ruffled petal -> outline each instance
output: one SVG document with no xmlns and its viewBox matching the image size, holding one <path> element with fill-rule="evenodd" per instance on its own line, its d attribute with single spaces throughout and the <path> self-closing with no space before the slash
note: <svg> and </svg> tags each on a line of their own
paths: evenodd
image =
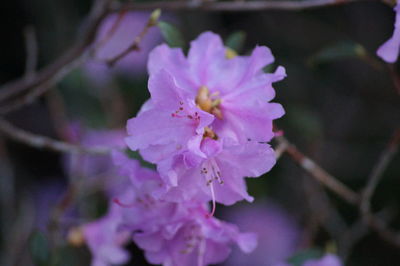
<svg viewBox="0 0 400 266">
<path fill-rule="evenodd" d="M 219 36 L 211 32 L 205 32 L 200 35 L 196 40 L 192 41 L 188 56 L 188 60 L 193 78 L 197 85 L 196 90 L 202 85 L 207 85 L 207 81 L 210 75 L 210 65 L 217 64 L 221 61 L 225 59 L 225 48 L 221 39 Z"/>
</svg>

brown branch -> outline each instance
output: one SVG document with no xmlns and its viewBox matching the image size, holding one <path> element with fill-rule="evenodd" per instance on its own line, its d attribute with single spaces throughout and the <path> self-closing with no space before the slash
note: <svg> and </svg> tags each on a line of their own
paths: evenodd
<svg viewBox="0 0 400 266">
<path fill-rule="evenodd" d="M 386 148 L 383 152 L 380 158 L 377 163 L 374 167 L 368 179 L 368 181 L 361 195 L 361 199 L 360 210 L 363 216 L 370 212 L 370 205 L 372 196 L 378 184 L 382 178 L 383 174 L 387 167 L 390 162 L 396 153 L 399 147 L 400 143 L 400 129 L 397 129 L 393 135 Z"/>
<path fill-rule="evenodd" d="M 19 79 L 8 83 L 0 87 L 0 101 L 3 102 L 19 95 L 20 94 L 29 90 L 33 90 L 39 88 L 44 91 L 51 87 L 54 83 L 71 71 L 71 64 L 84 53 L 93 41 L 98 27 L 103 18 L 108 14 L 110 5 L 113 0 L 96 0 L 88 17 L 87 22 L 83 28 L 82 32 L 78 35 L 74 45 L 52 63 L 41 70 L 30 79 Z"/>
<path fill-rule="evenodd" d="M 283 137 L 276 137 L 278 143 L 286 143 L 288 147 L 286 151 L 291 158 L 296 162 L 315 179 L 352 205 L 359 207 L 362 203 L 360 196 L 328 173 L 309 158 L 299 151 L 296 147 Z M 367 212 L 363 217 L 367 225 L 379 235 L 383 239 L 395 246 L 395 247 L 400 248 L 400 234 L 394 231 L 388 227 L 387 223 L 380 218 L 369 212 Z M 389 145 L 392 149 L 396 150 L 396 145 L 398 148 L 399 142 L 399 134 L 397 131 Z"/>
<path fill-rule="evenodd" d="M 271 1 L 221 1 L 217 2 L 195 1 L 156 1 L 152 2 L 118 3 L 117 2 L 112 6 L 112 10 L 117 11 L 122 10 L 149 10 L 157 8 L 160 8 L 164 10 L 187 10 L 221 11 L 236 12 L 270 10 L 286 10 L 297 11 L 316 8 L 340 5 L 354 2 L 371 1 L 375 0 L 308 0 L 298 1 L 276 0 Z"/>
<path fill-rule="evenodd" d="M 60 93 L 57 88 L 52 89 L 54 90 L 49 90 L 45 95 L 46 100 L 48 109 L 52 122 L 54 128 L 59 138 L 64 141 L 70 141 L 72 140 L 69 128 L 69 122 L 66 110 L 64 101 Z"/>
<path fill-rule="evenodd" d="M 0 132 L 11 139 L 28 145 L 40 149 L 46 149 L 58 152 L 67 153 L 76 153 L 98 155 L 106 155 L 110 153 L 111 149 L 107 147 L 84 147 L 77 145 L 55 140 L 44 136 L 38 135 L 25 131 L 14 126 L 5 120 L 0 118 Z"/>
<path fill-rule="evenodd" d="M 287 144 L 286 152 L 288 155 L 313 177 L 318 181 L 352 205 L 357 205 L 360 199 L 358 194 L 339 181 L 319 166 L 312 160 L 302 153 L 292 144 L 288 140 L 282 136 L 276 138 L 279 144 Z"/>
<path fill-rule="evenodd" d="M 59 71 L 50 75 L 47 79 L 36 86 L 32 87 L 27 92 L 16 97 L 8 103 L 0 107 L 0 114 L 3 115 L 16 110 L 20 108 L 25 105 L 32 103 L 38 97 L 43 94 L 61 80 L 74 69 L 78 67 L 86 61 L 91 55 L 91 51 L 87 50 L 79 56 L 72 61 L 63 66 Z"/>
</svg>

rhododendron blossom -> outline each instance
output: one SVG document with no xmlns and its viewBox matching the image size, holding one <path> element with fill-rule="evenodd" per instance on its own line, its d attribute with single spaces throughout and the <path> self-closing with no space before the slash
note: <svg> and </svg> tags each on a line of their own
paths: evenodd
<svg viewBox="0 0 400 266">
<path fill-rule="evenodd" d="M 175 189 L 170 194 L 177 199 L 188 198 L 202 194 L 214 199 L 224 204 L 231 204 L 238 200 L 244 199 L 251 200 L 247 193 L 243 178 L 246 176 L 257 177 L 269 170 L 275 163 L 273 151 L 265 142 L 269 142 L 274 135 L 271 122 L 284 114 L 283 108 L 278 104 L 269 102 L 275 95 L 272 83 L 285 78 L 285 69 L 279 66 L 275 73 L 269 74 L 263 72 L 263 67 L 272 63 L 274 59 L 268 47 L 256 47 L 250 56 L 232 56 L 227 50 L 219 36 L 210 32 L 205 32 L 192 42 L 187 59 L 180 48 L 170 48 L 164 44 L 151 51 L 148 66 L 150 77 L 148 86 L 152 97 L 143 107 L 138 116 L 128 121 L 127 127 L 129 136 L 125 141 L 132 150 L 139 150 L 144 158 L 153 163 L 157 163 L 159 173 L 168 186 Z"/>
<path fill-rule="evenodd" d="M 208 216 L 209 210 L 204 202 L 193 200 L 177 203 L 160 200 L 153 196 L 161 180 L 159 175 L 155 171 L 141 167 L 137 161 L 129 159 L 122 153 L 114 152 L 113 157 L 116 164 L 120 166 L 120 174 L 131 180 L 131 186 L 127 186 L 113 201 L 108 214 L 104 218 L 84 226 L 84 232 L 85 238 L 93 255 L 93 265 L 103 265 L 120 264 L 128 260 L 121 246 L 126 242 L 127 236 L 131 237 L 136 244 L 145 251 L 145 255 L 150 263 L 168 265 L 206 265 L 223 261 L 229 255 L 231 244 L 237 244 L 243 252 L 251 252 L 256 246 L 257 241 L 255 235 L 251 233 L 240 233 L 236 226 Z"/>
<path fill-rule="evenodd" d="M 394 9 L 396 13 L 396 15 L 394 27 L 394 31 L 392 37 L 388 40 L 382 45 L 381 45 L 377 51 L 378 56 L 379 56 L 384 60 L 389 63 L 394 63 L 397 59 L 399 54 L 400 46 L 400 13 L 399 15 L 400 9 L 400 3 L 397 3 L 396 7 Z"/>
</svg>

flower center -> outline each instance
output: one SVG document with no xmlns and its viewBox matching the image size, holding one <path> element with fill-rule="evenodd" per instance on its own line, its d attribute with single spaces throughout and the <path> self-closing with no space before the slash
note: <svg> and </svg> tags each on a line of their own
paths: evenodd
<svg viewBox="0 0 400 266">
<path fill-rule="evenodd" d="M 220 96 L 218 92 L 211 94 L 210 93 L 209 89 L 205 86 L 201 86 L 198 91 L 195 101 L 198 107 L 204 111 L 208 112 L 214 115 L 219 119 L 223 119 L 222 113 L 220 107 L 221 99 L 217 96 Z"/>
</svg>

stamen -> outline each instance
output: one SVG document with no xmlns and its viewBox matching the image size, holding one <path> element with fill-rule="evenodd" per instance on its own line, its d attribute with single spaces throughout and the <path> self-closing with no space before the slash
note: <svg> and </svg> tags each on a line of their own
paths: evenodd
<svg viewBox="0 0 400 266">
<path fill-rule="evenodd" d="M 205 86 L 201 86 L 196 97 L 195 101 L 199 107 L 201 109 L 207 112 L 210 112 L 212 108 L 212 101 L 209 96 L 209 89 Z"/>
<path fill-rule="evenodd" d="M 213 130 L 208 127 L 205 127 L 204 130 L 203 138 L 209 137 L 210 138 L 216 140 L 218 139 L 218 137 Z"/>
<path fill-rule="evenodd" d="M 216 201 L 215 194 L 213 186 L 213 184 L 211 181 L 210 186 L 211 193 L 212 199 L 212 209 L 211 213 L 207 214 L 206 213 L 206 218 L 209 218 L 213 216 L 215 212 L 216 208 Z"/>
<path fill-rule="evenodd" d="M 225 56 L 227 59 L 231 59 L 236 57 L 237 56 L 237 52 L 234 50 L 228 47 L 227 46 L 225 52 Z"/>
</svg>

